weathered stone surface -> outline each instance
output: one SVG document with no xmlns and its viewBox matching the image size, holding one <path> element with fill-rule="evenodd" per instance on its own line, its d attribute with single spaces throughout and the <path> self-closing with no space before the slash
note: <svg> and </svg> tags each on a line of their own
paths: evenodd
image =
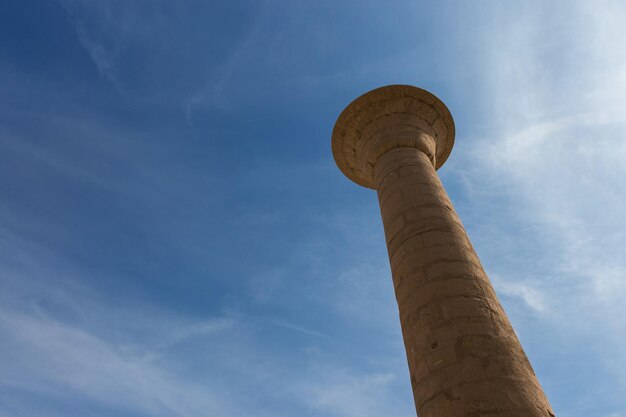
<svg viewBox="0 0 626 417">
<path fill-rule="evenodd" d="M 445 105 L 429 92 L 410 86 L 390 86 L 371 91 L 354 101 L 339 117 L 333 133 L 333 155 L 343 173 L 358 184 L 377 189 L 416 407 L 419 417 L 547 417 L 555 416 L 528 360 L 456 213 L 435 171 L 448 157 L 454 141 L 454 123 Z"/>
</svg>

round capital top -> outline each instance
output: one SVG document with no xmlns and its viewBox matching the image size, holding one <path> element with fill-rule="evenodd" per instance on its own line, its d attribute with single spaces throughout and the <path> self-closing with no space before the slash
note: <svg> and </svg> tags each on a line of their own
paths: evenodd
<svg viewBox="0 0 626 417">
<path fill-rule="evenodd" d="M 410 85 L 391 85 L 375 89 L 362 95 L 348 105 L 340 115 L 334 127 L 332 135 L 332 149 L 334 158 L 340 170 L 351 180 L 364 187 L 375 189 L 373 174 L 374 166 L 377 160 L 384 152 L 397 147 L 412 147 L 421 148 L 419 137 L 425 135 L 433 139 L 435 147 L 434 155 L 429 155 L 436 169 L 440 168 L 448 157 L 454 144 L 455 128 L 451 114 L 442 101 L 427 91 Z"/>
</svg>

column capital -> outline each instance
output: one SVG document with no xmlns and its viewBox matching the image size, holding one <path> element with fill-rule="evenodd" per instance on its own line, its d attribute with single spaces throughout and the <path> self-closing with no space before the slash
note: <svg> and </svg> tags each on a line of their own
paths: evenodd
<svg viewBox="0 0 626 417">
<path fill-rule="evenodd" d="M 332 149 L 335 160 L 340 170 L 349 178 L 358 184 L 365 187 L 375 189 L 374 168 L 377 161 L 385 152 L 398 147 L 411 147 L 419 149 L 428 155 L 436 169 L 442 166 L 450 154 L 454 142 L 455 128 L 451 114 L 442 101 L 427 91 L 410 85 L 390 85 L 373 90 L 359 97 L 347 106 L 337 120 L 332 133 Z"/>
</svg>

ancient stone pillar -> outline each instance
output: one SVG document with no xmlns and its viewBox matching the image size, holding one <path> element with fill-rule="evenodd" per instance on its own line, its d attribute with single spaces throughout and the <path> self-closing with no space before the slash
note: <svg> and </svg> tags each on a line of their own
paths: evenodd
<svg viewBox="0 0 626 417">
<path fill-rule="evenodd" d="M 548 417 L 554 414 L 529 362 L 456 213 L 435 171 L 446 161 L 454 142 L 454 123 L 446 106 L 432 94 L 416 87 L 395 85 L 376 89 L 358 98 L 345 109 L 336 122 L 332 138 L 332 150 L 338 166 L 345 175 L 359 185 L 377 190 L 386 239 L 416 408 L 419 417 Z"/>
</svg>

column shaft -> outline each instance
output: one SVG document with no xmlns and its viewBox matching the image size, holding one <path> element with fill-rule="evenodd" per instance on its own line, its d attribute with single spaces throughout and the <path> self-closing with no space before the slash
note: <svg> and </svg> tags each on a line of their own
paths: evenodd
<svg viewBox="0 0 626 417">
<path fill-rule="evenodd" d="M 387 152 L 376 161 L 374 173 L 381 211 L 416 407 L 419 417 L 477 417 L 482 416 L 515 417 L 553 417 L 552 411 L 510 323 L 501 306 L 460 221 L 428 157 L 418 149 L 402 147 Z"/>
</svg>

